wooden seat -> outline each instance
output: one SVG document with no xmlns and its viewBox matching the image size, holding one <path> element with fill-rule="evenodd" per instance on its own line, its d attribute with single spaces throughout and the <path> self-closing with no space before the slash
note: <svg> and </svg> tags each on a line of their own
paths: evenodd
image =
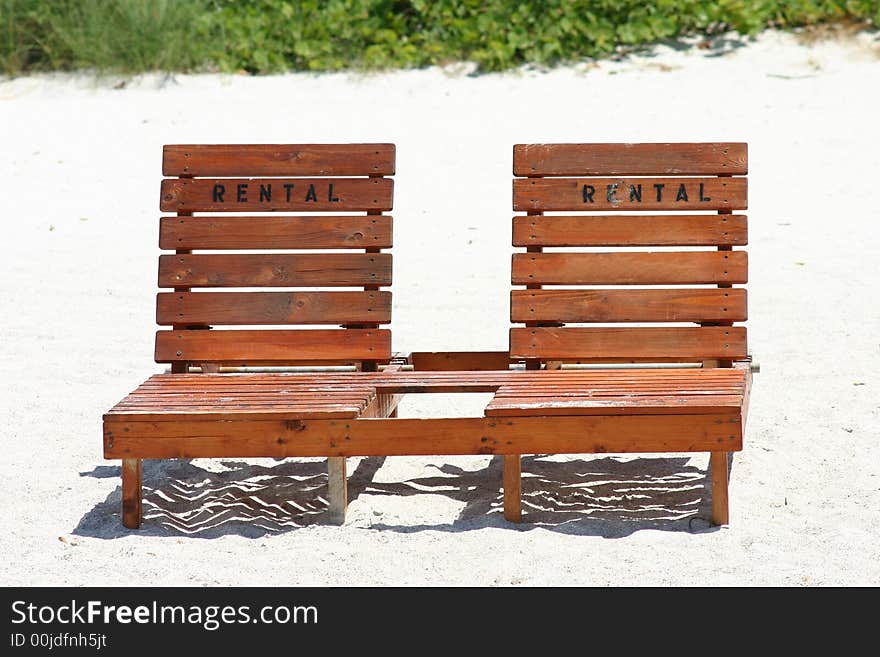
<svg viewBox="0 0 880 657">
<path fill-rule="evenodd" d="M 159 256 L 156 322 L 165 328 L 156 332 L 155 361 L 171 364 L 171 374 L 154 376 L 104 415 L 105 456 L 123 459 L 123 523 L 136 528 L 142 521 L 140 459 L 152 455 L 144 436 L 217 419 L 259 421 L 270 417 L 291 421 L 395 414 L 396 398 L 378 398 L 374 388 L 346 384 L 297 386 L 274 390 L 249 379 L 227 379 L 219 386 L 207 374 L 231 367 L 279 365 L 302 366 L 345 365 L 371 372 L 391 358 L 391 333 L 384 326 L 391 320 L 391 285 L 392 218 L 384 213 L 392 209 L 395 148 L 392 144 L 172 145 L 164 147 L 160 210 L 175 215 L 160 218 L 160 248 L 170 252 Z M 331 474 L 330 511 L 339 520 L 345 513 L 345 460 L 337 457 L 329 462 Z M 223 456 L 223 450 L 206 450 L 208 456 Z M 124 432 L 113 432 L 120 422 L 126 422 Z M 181 441 L 177 453 L 186 453 Z"/>
<path fill-rule="evenodd" d="M 513 246 L 526 249 L 513 255 L 511 283 L 520 287 L 511 291 L 511 321 L 522 325 L 510 330 L 510 357 L 524 359 L 528 369 L 555 369 L 569 364 L 676 363 L 704 369 L 598 369 L 580 384 L 550 381 L 531 387 L 501 387 L 485 412 L 492 417 L 545 417 L 547 431 L 554 431 L 551 419 L 566 416 L 637 415 L 658 420 L 653 431 L 648 423 L 642 451 L 655 451 L 657 443 L 650 434 L 665 431 L 659 419 L 673 414 L 691 418 L 697 428 L 707 416 L 730 416 L 744 426 L 751 375 L 747 362 L 746 328 L 737 324 L 747 319 L 747 253 L 739 248 L 747 243 L 747 217 L 733 212 L 747 208 L 747 146 L 741 143 L 701 143 L 693 144 L 535 144 L 514 146 L 513 209 L 524 213 L 513 218 Z M 728 452 L 741 448 L 741 433 L 731 448 L 709 450 L 713 484 L 713 521 L 724 525 L 729 519 L 727 499 Z M 505 456 L 505 513 L 509 520 L 520 520 L 520 457 Z M 695 451 L 692 436 L 669 436 L 664 451 Z"/>
</svg>

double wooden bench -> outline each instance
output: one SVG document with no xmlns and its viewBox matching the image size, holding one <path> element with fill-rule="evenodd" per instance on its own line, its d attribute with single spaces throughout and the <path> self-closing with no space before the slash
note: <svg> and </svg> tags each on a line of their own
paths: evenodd
<svg viewBox="0 0 880 657">
<path fill-rule="evenodd" d="M 172 372 L 153 376 L 104 416 L 104 456 L 123 459 L 123 523 L 136 528 L 141 522 L 141 459 L 150 458 L 328 456 L 330 510 L 335 522 L 345 518 L 345 457 L 354 456 L 493 454 L 504 456 L 504 511 L 510 521 L 521 519 L 520 455 L 534 453 L 711 452 L 713 522 L 727 523 L 728 453 L 741 449 L 750 381 L 744 329 L 732 324 L 746 319 L 745 290 L 732 285 L 746 283 L 746 253 L 732 248 L 746 243 L 745 217 L 731 212 L 746 207 L 746 150 L 744 144 L 566 145 L 517 146 L 514 150 L 514 205 L 513 244 L 526 250 L 513 255 L 511 317 L 510 352 L 392 353 L 390 331 L 378 327 L 390 322 L 390 292 L 377 289 L 391 284 L 391 219 L 393 145 L 169 146 L 165 151 L 163 194 L 160 208 L 178 215 L 161 219 L 160 246 L 176 253 L 160 256 L 159 286 L 174 290 L 158 294 L 157 321 L 172 328 L 156 333 L 156 361 L 171 364 Z M 487 391 L 495 394 L 481 417 L 400 419 L 395 410 L 402 394 Z M 254 288 L 346 287 L 358 290 L 199 291 L 192 288 Z M 258 372 L 241 370 L 269 365 L 325 367 L 321 372 Z M 330 324 L 342 328 L 304 329 L 264 328 L 290 324 Z M 632 247 L 675 247 L 673 251 L 634 251 Z M 329 365 L 347 367 L 349 371 L 325 371 Z M 262 329 L 212 329 L 245 325 Z"/>
</svg>

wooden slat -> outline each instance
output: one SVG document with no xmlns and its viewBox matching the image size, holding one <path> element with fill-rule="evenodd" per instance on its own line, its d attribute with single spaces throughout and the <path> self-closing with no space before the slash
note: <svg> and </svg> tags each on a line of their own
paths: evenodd
<svg viewBox="0 0 880 657">
<path fill-rule="evenodd" d="M 391 144 L 228 144 L 224 145 L 166 145 L 163 150 L 163 176 L 342 176 L 393 175 L 395 171 L 395 146 Z"/>
<path fill-rule="evenodd" d="M 212 362 L 254 362 L 294 360 L 386 360 L 391 356 L 390 331 L 383 329 L 317 329 L 313 330 L 224 330 L 220 331 L 198 330 L 158 331 L 156 335 L 155 361 L 161 363 L 167 363 L 175 361 Z"/>
<path fill-rule="evenodd" d="M 659 143 L 605 144 L 520 144 L 514 146 L 514 176 L 606 175 L 743 175 L 748 172 L 746 143 Z"/>
<path fill-rule="evenodd" d="M 380 291 L 360 292 L 246 292 L 158 293 L 157 298 L 157 323 L 161 325 L 184 324 L 232 325 L 291 324 L 318 324 L 389 323 L 391 318 L 391 293 Z"/>
<path fill-rule="evenodd" d="M 510 364 L 509 353 L 505 352 L 413 352 L 410 356 L 411 363 L 416 371 L 482 371 L 507 370 Z"/>
<path fill-rule="evenodd" d="M 747 208 L 747 178 L 717 178 L 522 178 L 513 180 L 513 209 L 517 211 L 642 211 L 665 210 L 671 211 L 688 210 L 742 210 Z M 640 200 L 636 193 L 640 188 L 641 193 Z"/>
<path fill-rule="evenodd" d="M 512 283 L 516 285 L 536 284 L 553 285 L 709 284 L 722 283 L 747 283 L 748 260 L 746 251 L 704 251 L 700 252 L 652 252 L 578 253 L 516 253 L 512 259 Z"/>
<path fill-rule="evenodd" d="M 164 217 L 160 218 L 160 249 L 305 249 L 392 248 L 392 217 L 386 215 L 374 216 L 230 216 Z"/>
<path fill-rule="evenodd" d="M 388 178 L 200 178 L 196 179 L 166 179 L 162 181 L 160 210 L 175 212 L 244 212 L 299 211 L 328 212 L 343 211 L 391 210 L 393 205 L 393 180 Z"/>
<path fill-rule="evenodd" d="M 538 246 L 555 247 L 568 246 L 725 246 L 747 245 L 747 218 L 743 215 L 628 215 L 597 216 L 583 215 L 579 216 L 517 216 L 513 218 L 513 246 Z"/>
<path fill-rule="evenodd" d="M 511 357 L 551 359 L 580 358 L 646 358 L 656 356 L 680 358 L 684 361 L 715 358 L 734 359 L 744 358 L 747 354 L 746 341 L 746 329 L 742 327 L 711 327 L 689 328 L 682 327 L 584 328 L 560 328 L 539 327 L 535 328 L 511 328 L 510 333 Z"/>
<path fill-rule="evenodd" d="M 560 397 L 538 398 L 530 396 L 495 398 L 485 410 L 486 417 L 498 417 L 568 415 L 614 415 L 641 414 L 646 415 L 691 414 L 738 415 L 741 411 L 742 395 L 702 395 L 668 394 L 661 396 L 641 396 L 626 398 L 620 396 L 598 397 Z"/>
<path fill-rule="evenodd" d="M 159 257 L 159 287 L 329 287 L 375 285 L 391 285 L 392 255 L 379 253 L 283 254 L 266 253 L 262 254 L 203 254 L 163 255 Z"/>
<path fill-rule="evenodd" d="M 746 290 L 741 288 L 720 289 L 546 290 L 512 290 L 511 295 L 511 322 L 547 321 L 568 322 L 695 322 L 742 321 L 747 319 L 746 303 Z"/>
<path fill-rule="evenodd" d="M 164 422 L 135 422 L 104 417 L 104 458 L 151 458 L 337 456 L 558 453 L 630 453 L 712 451 L 734 451 L 742 448 L 741 419 L 734 415 L 625 415 L 621 416 L 564 416 L 558 417 L 313 420 L 193 421 L 184 417 Z"/>
</svg>

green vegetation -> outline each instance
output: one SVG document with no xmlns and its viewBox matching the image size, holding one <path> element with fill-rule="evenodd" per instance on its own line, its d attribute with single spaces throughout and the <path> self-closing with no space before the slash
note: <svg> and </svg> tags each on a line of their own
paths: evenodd
<svg viewBox="0 0 880 657">
<path fill-rule="evenodd" d="M 356 68 L 420 67 L 457 61 L 474 61 L 483 71 L 502 70 L 528 63 L 550 65 L 612 54 L 618 47 L 632 47 L 690 34 L 712 34 L 731 29 L 747 35 L 768 27 L 790 28 L 829 22 L 855 22 L 880 26 L 880 0 L 525 0 L 518 2 L 482 0 L 0 0 L 0 71 L 13 75 L 34 71 L 88 69 L 112 72 L 214 70 L 262 73 L 292 70 L 323 71 Z"/>
</svg>

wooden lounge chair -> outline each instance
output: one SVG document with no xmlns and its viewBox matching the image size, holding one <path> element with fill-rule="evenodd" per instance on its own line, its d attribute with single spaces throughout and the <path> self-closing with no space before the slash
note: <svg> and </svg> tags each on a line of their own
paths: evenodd
<svg viewBox="0 0 880 657">
<path fill-rule="evenodd" d="M 269 392 L 259 378 L 212 378 L 221 368 L 274 365 L 311 366 L 346 365 L 370 372 L 391 358 L 390 331 L 379 327 L 391 321 L 391 292 L 379 289 L 391 285 L 392 259 L 385 251 L 392 246 L 392 217 L 384 213 L 392 208 L 395 147 L 390 144 L 348 144 L 344 145 L 176 145 L 164 147 L 160 210 L 177 214 L 160 219 L 160 248 L 173 252 L 159 257 L 158 293 L 156 322 L 170 328 L 156 333 L 155 361 L 170 364 L 172 374 L 154 376 L 104 416 L 104 442 L 107 458 L 122 457 L 123 523 L 132 529 L 141 523 L 141 459 L 156 454 L 151 436 L 177 432 L 183 437 L 191 423 L 216 420 L 235 426 L 244 421 L 259 423 L 276 418 L 294 425 L 304 419 L 348 418 L 395 414 L 396 397 L 378 397 L 370 387 L 314 381 Z M 338 519 L 345 511 L 345 460 L 334 458 L 329 460 L 331 510 Z M 241 444 L 240 454 L 271 456 L 272 452 Z M 221 456 L 225 451 L 208 440 L 199 453 Z M 274 328 L 288 325 L 331 325 L 335 328 Z M 184 437 L 172 455 L 187 456 Z M 215 330 L 232 325 L 249 328 Z"/>
<path fill-rule="evenodd" d="M 526 248 L 513 256 L 511 297 L 511 322 L 525 324 L 510 330 L 510 357 L 525 359 L 527 369 L 555 369 L 566 363 L 619 365 L 617 369 L 585 371 L 583 381 L 575 384 L 547 379 L 527 390 L 500 388 L 485 414 L 496 417 L 545 417 L 544 431 L 554 431 L 554 419 L 577 416 L 627 416 L 641 421 L 645 431 L 622 450 L 636 452 L 710 451 L 713 522 L 728 523 L 728 452 L 741 449 L 751 377 L 746 344 L 746 328 L 733 325 L 746 317 L 747 253 L 737 247 L 747 244 L 746 216 L 732 212 L 747 208 L 747 145 L 740 143 L 700 143 L 696 144 L 552 144 L 516 145 L 514 151 L 513 209 L 526 214 L 513 218 L 513 246 Z M 508 454 L 504 467 L 505 513 L 511 521 L 520 518 L 520 458 Z M 697 364 L 701 369 L 621 369 L 623 363 Z M 583 451 L 619 451 L 585 438 Z M 633 247 L 661 247 L 656 252 Z"/>
</svg>

